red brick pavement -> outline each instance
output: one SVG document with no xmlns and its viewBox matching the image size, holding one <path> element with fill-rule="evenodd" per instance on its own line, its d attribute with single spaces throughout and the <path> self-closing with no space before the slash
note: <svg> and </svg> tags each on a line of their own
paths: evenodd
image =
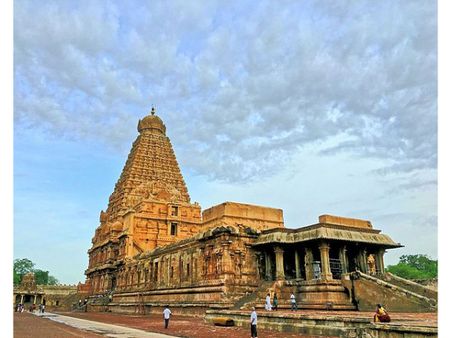
<svg viewBox="0 0 451 338">
<path fill-rule="evenodd" d="M 239 327 L 226 327 L 216 326 L 204 322 L 202 318 L 198 318 L 175 315 L 170 319 L 169 329 L 164 329 L 162 315 L 158 314 L 144 315 L 124 315 L 120 314 L 87 312 L 88 313 L 60 313 L 63 315 L 111 324 L 120 325 L 152 332 L 157 332 L 184 338 L 250 338 L 250 329 Z M 258 337 L 261 338 L 319 338 L 320 336 L 304 335 L 292 333 L 287 333 L 258 329 Z M 336 338 L 322 336 L 320 338 Z"/>
<path fill-rule="evenodd" d="M 104 337 L 104 336 L 81 330 L 44 318 L 38 317 L 26 312 L 21 313 L 15 312 L 14 315 L 14 324 L 13 326 L 14 338 L 76 338 L 74 337 L 83 338 L 95 338 Z"/>
</svg>

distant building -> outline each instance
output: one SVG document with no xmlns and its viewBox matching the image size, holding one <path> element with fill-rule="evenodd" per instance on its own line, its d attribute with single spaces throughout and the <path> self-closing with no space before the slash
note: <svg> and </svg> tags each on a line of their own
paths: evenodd
<svg viewBox="0 0 451 338">
<path fill-rule="evenodd" d="M 14 305 L 16 308 L 18 304 L 24 304 L 26 310 L 27 309 L 34 304 L 36 307 L 41 304 L 45 305 L 47 309 L 54 309 L 67 310 L 72 300 L 77 298 L 77 285 L 37 285 L 35 279 L 35 274 L 31 272 L 24 275 L 20 284 L 14 288 Z"/>
</svg>

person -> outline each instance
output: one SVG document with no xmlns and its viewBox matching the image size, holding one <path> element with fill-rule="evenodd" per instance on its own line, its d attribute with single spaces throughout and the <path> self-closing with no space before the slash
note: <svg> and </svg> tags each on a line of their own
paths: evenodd
<svg viewBox="0 0 451 338">
<path fill-rule="evenodd" d="M 170 310 L 168 305 L 166 305 L 164 310 L 163 311 L 163 316 L 165 324 L 165 329 L 167 329 L 169 324 L 170 317 L 172 314 L 172 312 Z"/>
<path fill-rule="evenodd" d="M 387 312 L 381 304 L 377 304 L 376 311 L 376 312 L 374 316 L 374 322 L 390 322 L 391 320 L 391 319 Z"/>
<path fill-rule="evenodd" d="M 45 311 L 45 304 L 42 304 L 42 313 L 46 312 Z"/>
<path fill-rule="evenodd" d="M 275 294 L 273 300 L 273 308 L 276 312 L 278 308 L 278 301 L 277 294 Z"/>
<path fill-rule="evenodd" d="M 297 311 L 297 306 L 296 299 L 294 293 L 291 293 L 290 298 L 291 304 L 291 308 L 292 312 L 293 310 Z"/>
<path fill-rule="evenodd" d="M 256 307 L 252 307 L 252 310 L 250 318 L 251 330 L 251 337 L 254 338 L 258 338 L 257 335 L 257 314 L 255 308 Z"/>
<path fill-rule="evenodd" d="M 271 305 L 270 294 L 268 293 L 266 297 L 265 306 L 265 310 L 267 311 L 271 311 Z"/>
</svg>

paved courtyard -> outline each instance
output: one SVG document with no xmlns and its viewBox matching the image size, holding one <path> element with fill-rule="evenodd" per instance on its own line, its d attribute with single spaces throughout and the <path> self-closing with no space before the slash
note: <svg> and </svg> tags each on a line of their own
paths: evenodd
<svg viewBox="0 0 451 338">
<path fill-rule="evenodd" d="M 164 329 L 162 316 L 158 314 L 144 315 L 126 315 L 106 313 L 62 313 L 53 315 L 48 313 L 44 316 L 35 315 L 25 312 L 14 314 L 14 338 L 21 338 L 29 337 L 38 338 L 60 338 L 81 337 L 85 338 L 104 337 L 130 338 L 151 337 L 159 338 L 164 337 L 207 338 L 248 338 L 251 330 L 239 327 L 221 327 L 205 323 L 202 318 L 196 318 L 176 315 L 172 318 L 168 329 Z M 259 338 L 269 337 L 274 338 L 318 338 L 318 336 L 276 332 L 267 330 L 259 329 Z M 69 319 L 84 319 L 80 322 L 74 322 Z M 135 329 L 135 331 L 126 331 L 116 328 L 129 329 Z M 111 324 L 107 326 L 99 326 L 98 323 Z"/>
<path fill-rule="evenodd" d="M 14 337 L 19 338 L 25 337 L 50 338 L 81 337 L 85 338 L 104 337 L 128 338 L 151 337 L 159 338 L 168 337 L 203 338 L 211 337 L 218 338 L 247 338 L 251 335 L 247 328 L 235 327 L 221 327 L 205 323 L 203 319 L 176 315 L 172 318 L 168 329 L 164 329 L 162 315 L 158 314 L 142 315 L 128 315 L 108 313 L 74 313 L 70 312 L 66 313 L 52 314 L 47 313 L 43 316 L 24 313 L 14 313 Z M 437 326 L 437 313 L 423 313 L 419 314 L 407 313 L 391 313 L 392 321 L 391 325 L 400 325 Z M 298 311 L 299 314 L 303 314 L 367 318 L 371 318 L 373 314 L 369 312 L 323 311 Z M 259 329 L 259 338 L 291 338 L 300 337 L 311 338 L 320 336 L 303 335 L 277 332 Z M 278 314 L 289 313 L 294 313 L 289 311 L 278 311 Z"/>
</svg>

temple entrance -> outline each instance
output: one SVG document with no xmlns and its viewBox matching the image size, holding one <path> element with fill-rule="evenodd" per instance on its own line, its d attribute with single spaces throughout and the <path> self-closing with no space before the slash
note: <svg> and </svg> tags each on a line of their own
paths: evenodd
<svg viewBox="0 0 451 338">
<path fill-rule="evenodd" d="M 339 247 L 337 243 L 331 243 L 330 247 L 329 256 L 330 268 L 333 280 L 334 279 L 341 279 L 341 276 L 343 271 L 342 267 L 342 263 L 340 259 L 340 255 L 339 251 L 340 251 Z"/>
<path fill-rule="evenodd" d="M 330 258 L 330 268 L 332 275 L 333 279 L 341 279 L 342 269 L 342 267 L 340 259 Z"/>
<path fill-rule="evenodd" d="M 299 247 L 293 247 L 289 247 L 283 248 L 284 252 L 284 269 L 285 279 L 289 280 L 294 279 L 305 279 L 306 274 L 305 273 L 305 260 L 304 249 Z M 295 261 L 298 260 L 298 262 Z"/>
<path fill-rule="evenodd" d="M 258 273 L 260 279 L 269 281 L 276 280 L 276 271 L 275 254 L 273 248 L 266 248 L 259 252 L 257 261 Z"/>
<path fill-rule="evenodd" d="M 314 260 L 312 264 L 313 274 L 313 279 L 321 279 L 321 262 L 318 260 Z"/>
<path fill-rule="evenodd" d="M 347 251 L 349 268 L 348 266 L 348 272 L 353 272 L 357 270 L 358 267 L 359 269 L 357 257 L 358 255 L 358 249 L 354 246 L 348 246 Z"/>
<path fill-rule="evenodd" d="M 296 277 L 296 268 L 295 257 L 295 253 L 293 249 L 288 249 L 288 248 L 284 250 L 283 258 L 284 262 L 284 269 L 285 279 L 289 280 L 291 279 L 295 279 Z"/>
</svg>

